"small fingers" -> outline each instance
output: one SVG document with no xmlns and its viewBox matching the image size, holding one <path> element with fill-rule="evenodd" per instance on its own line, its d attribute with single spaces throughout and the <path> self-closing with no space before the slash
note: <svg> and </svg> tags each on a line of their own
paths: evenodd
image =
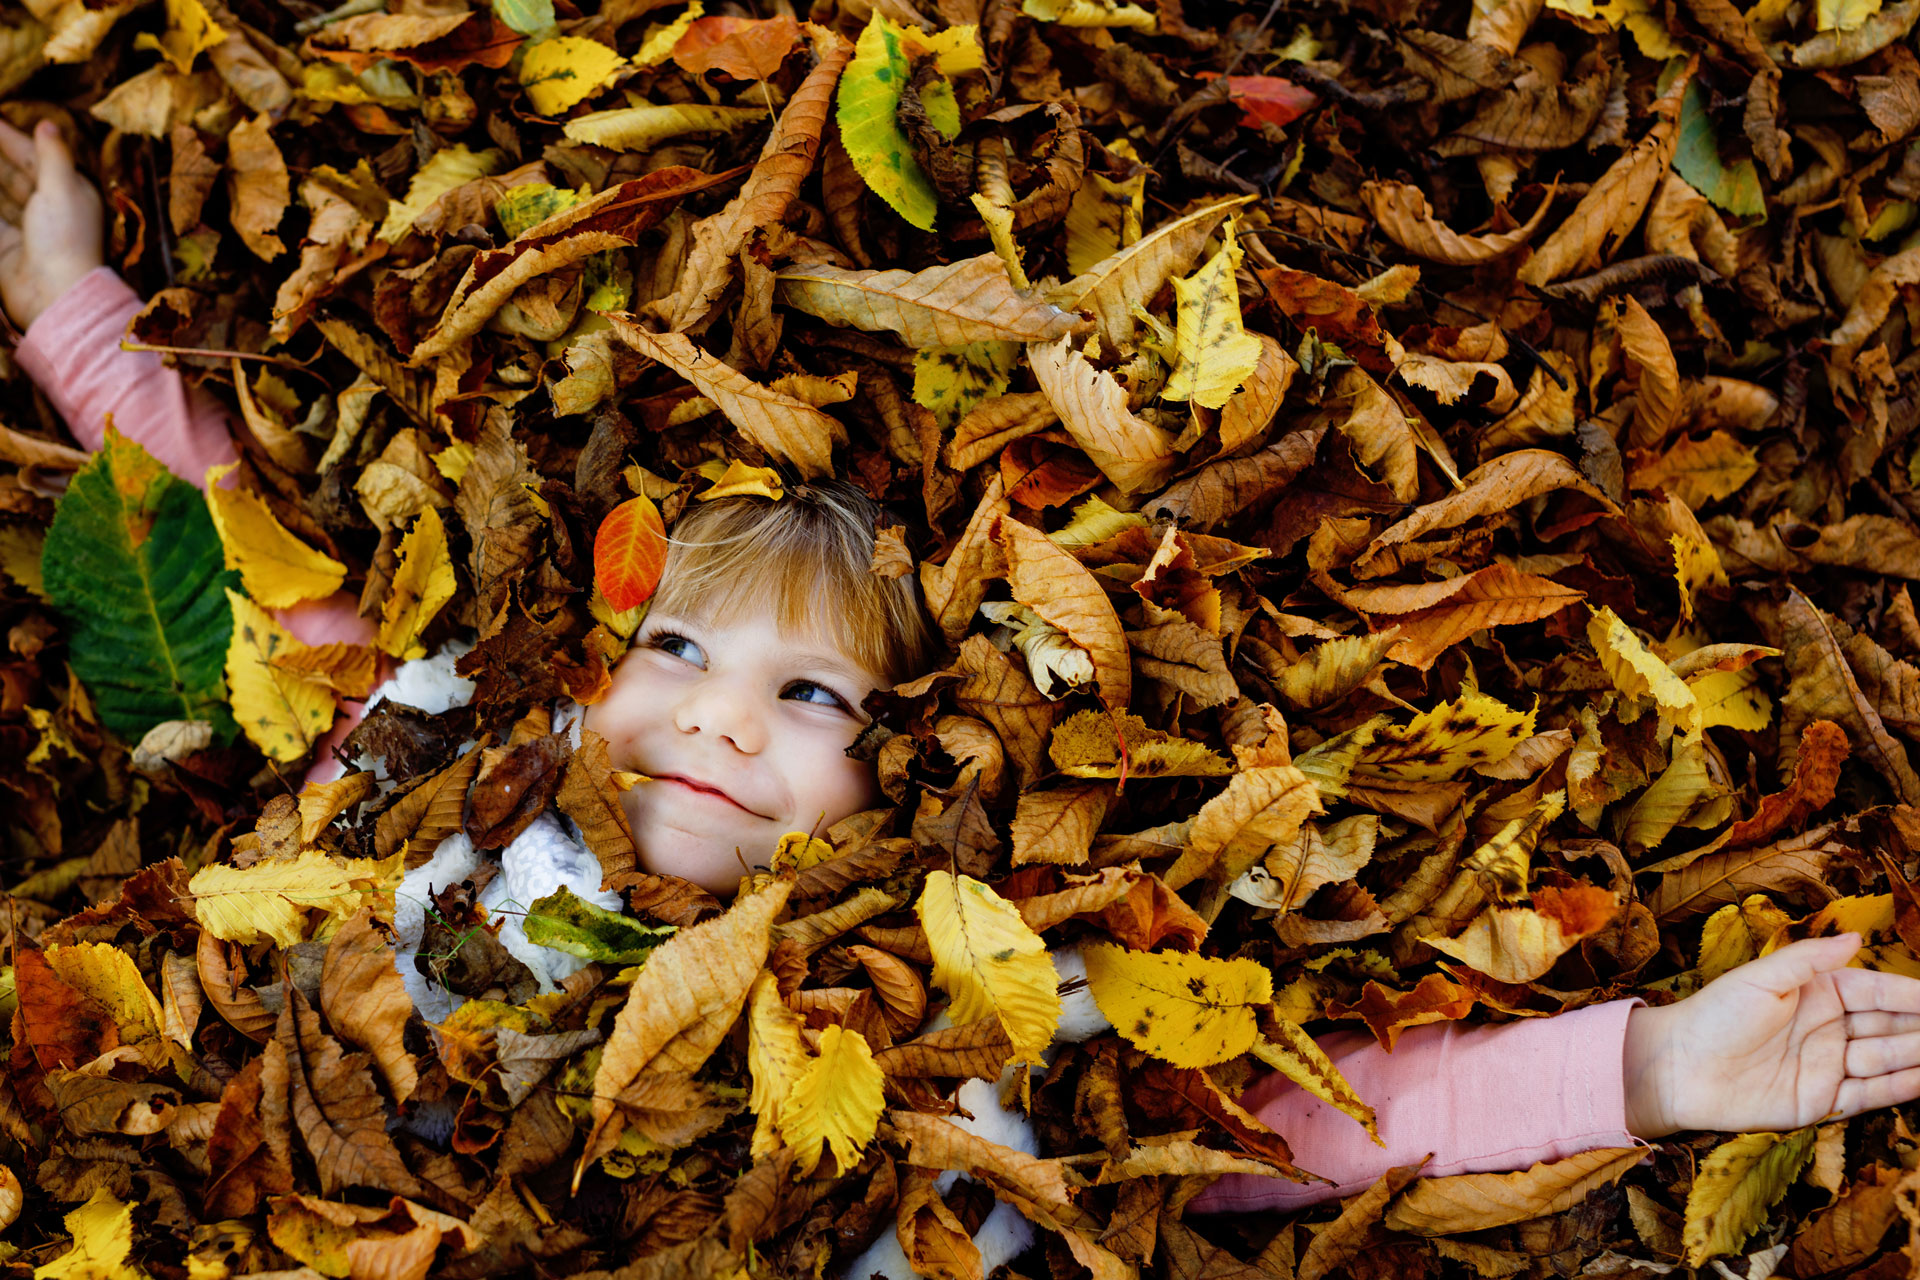
<svg viewBox="0 0 1920 1280">
<path fill-rule="evenodd" d="M 31 171 L 35 161 L 35 146 L 29 134 L 14 127 L 0 118 L 0 158 Z"/>
<path fill-rule="evenodd" d="M 34 148 L 34 171 L 37 183 L 42 184 L 71 181 L 74 176 L 74 160 L 65 138 L 51 121 L 42 121 L 36 128 L 32 137 Z"/>
<path fill-rule="evenodd" d="M 1837 971 L 1831 976 L 1845 1008 L 1849 1013 L 1883 1012 L 1888 1013 L 1920 1014 L 1920 979 L 1865 969 L 1846 968 Z"/>
<path fill-rule="evenodd" d="M 1878 1036 L 1888 1036 L 1920 1031 L 1920 1014 L 1908 1013 L 1890 1013 L 1877 1011 L 1845 1014 L 1845 1029 L 1849 1039 L 1865 1039 Z"/>
<path fill-rule="evenodd" d="M 1846 1073 L 1850 1078 L 1864 1079 L 1912 1068 L 1920 1068 L 1920 1031 L 1865 1039 L 1850 1040 L 1846 1047 L 1845 1060 Z"/>
<path fill-rule="evenodd" d="M 1850 1117 L 1881 1108 L 1920 1099 L 1920 1065 L 1889 1074 L 1875 1076 L 1868 1079 L 1846 1079 L 1837 1091 L 1836 1106 L 1841 1117 Z"/>
</svg>

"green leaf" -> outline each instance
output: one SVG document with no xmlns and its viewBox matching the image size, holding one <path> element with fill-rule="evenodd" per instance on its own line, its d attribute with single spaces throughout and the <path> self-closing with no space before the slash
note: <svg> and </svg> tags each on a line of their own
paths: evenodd
<svg viewBox="0 0 1920 1280">
<path fill-rule="evenodd" d="M 552 0 L 493 0 L 492 5 L 495 16 L 508 27 L 522 34 L 535 35 L 555 27 L 555 13 Z"/>
<path fill-rule="evenodd" d="M 1689 84 L 1683 96 L 1677 144 L 1673 161 L 1674 170 L 1713 204 L 1739 217 L 1764 215 L 1765 203 L 1754 161 L 1742 158 L 1729 167 L 1723 161 L 1713 123 L 1707 109 L 1704 91 L 1697 80 Z"/>
<path fill-rule="evenodd" d="M 938 202 L 934 184 L 915 159 L 910 142 L 897 122 L 897 109 L 912 69 L 901 30 L 876 11 L 860 37 L 838 89 L 837 119 L 848 154 L 867 185 L 910 224 L 928 232 L 934 228 Z"/>
<path fill-rule="evenodd" d="M 92 694 L 103 722 L 123 738 L 135 742 L 156 724 L 170 720 L 207 720 L 222 734 L 232 734 L 222 670 L 232 619 L 224 590 L 238 584 L 238 575 L 224 569 L 222 547 L 200 492 L 174 476 L 140 446 L 109 427 L 105 447 L 75 477 L 58 506 L 43 552 L 42 566 L 47 595 L 71 627 L 71 666 Z"/>
<path fill-rule="evenodd" d="M 563 886 L 554 893 L 532 903 L 523 925 L 527 940 L 586 960 L 624 966 L 644 963 L 651 950 L 677 931 L 671 926 L 648 926 L 584 900 Z"/>
</svg>

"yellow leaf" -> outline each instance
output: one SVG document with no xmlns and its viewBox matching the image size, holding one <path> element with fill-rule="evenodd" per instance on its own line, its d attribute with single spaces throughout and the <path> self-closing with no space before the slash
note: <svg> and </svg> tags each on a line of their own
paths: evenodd
<svg viewBox="0 0 1920 1280">
<path fill-rule="evenodd" d="M 1519 712 L 1484 694 L 1471 692 L 1418 714 L 1405 726 L 1382 725 L 1360 750 L 1352 771 L 1357 775 L 1407 781 L 1433 781 L 1453 779 L 1471 768 L 1499 763 L 1534 732 L 1535 711 Z"/>
<path fill-rule="evenodd" d="M 255 603 L 229 588 L 226 592 L 232 609 L 233 627 L 225 668 L 234 716 L 252 743 L 271 759 L 284 762 L 304 757 L 331 726 L 335 708 L 333 691 L 326 682 L 313 680 L 279 665 L 279 659 L 304 648 Z"/>
<path fill-rule="evenodd" d="M 398 563 L 384 603 L 375 643 L 390 656 L 411 660 L 426 655 L 419 638 L 423 630 L 454 595 L 457 587 L 444 523 L 437 509 L 428 504 L 401 541 L 398 551 Z"/>
<path fill-rule="evenodd" d="M 779 1145 L 776 1133 L 792 1091 L 809 1067 L 808 1053 L 801 1034 L 802 1020 L 779 995 L 777 980 L 770 971 L 763 971 L 753 984 L 749 997 L 747 1052 L 751 1083 L 750 1106 L 756 1118 L 751 1150 L 756 1161 L 772 1153 Z"/>
<path fill-rule="evenodd" d="M 1759 673 L 1750 667 L 1739 671 L 1706 671 L 1690 679 L 1688 684 L 1701 708 L 1701 723 L 1703 728 L 1724 726 L 1751 732 L 1765 728 L 1772 718 L 1772 700 L 1761 687 Z"/>
<path fill-rule="evenodd" d="M 1204 804 L 1194 819 L 1190 839 L 1180 858 L 1162 876 L 1169 888 L 1179 889 L 1201 875 L 1225 881 L 1235 880 L 1273 847 L 1293 841 L 1308 815 L 1323 812 L 1318 789 L 1305 773 L 1291 764 L 1245 768 L 1230 779 L 1225 790 Z"/>
<path fill-rule="evenodd" d="M 364 859 L 348 860 L 332 858 L 316 849 L 305 849 L 296 859 L 263 861 L 244 869 L 222 864 L 204 867 L 190 879 L 194 912 L 202 927 L 218 939 L 251 944 L 267 938 L 283 948 L 298 944 L 306 935 L 308 909 L 319 909 L 344 920 L 362 905 L 365 895 L 356 884 L 378 865 Z"/>
<path fill-rule="evenodd" d="M 848 1170 L 856 1162 L 859 1152 L 874 1136 L 884 1106 L 885 1075 L 875 1062 L 864 1036 L 832 1024 L 822 1033 L 818 1055 L 795 1084 L 780 1111 L 779 1127 L 783 1138 L 798 1153 L 800 1175 L 810 1174 L 818 1163 L 823 1145 L 830 1149 L 840 1171 Z"/>
<path fill-rule="evenodd" d="M 1525 983 L 1543 976 L 1562 955 L 1582 939 L 1607 927 L 1618 912 L 1619 902 L 1610 891 L 1580 883 L 1565 890 L 1548 887 L 1535 891 L 1533 907 L 1488 907 L 1457 938 L 1429 935 L 1419 940 L 1500 982 Z"/>
<path fill-rule="evenodd" d="M 1067 239 L 1066 253 L 1068 270 L 1076 277 L 1083 274 L 1136 240 L 1141 236 L 1145 183 L 1144 173 L 1119 181 L 1089 171 L 1076 193 L 1065 220 Z"/>
<path fill-rule="evenodd" d="M 455 188 L 495 172 L 503 161 L 503 153 L 496 149 L 473 152 L 462 143 L 438 151 L 410 180 L 406 198 L 390 206 L 377 234 L 378 239 L 392 243 L 404 236 L 435 201 Z"/>
<path fill-rule="evenodd" d="M 1790 922 L 1790 918 L 1764 894 L 1751 894 L 1737 905 L 1730 904 L 1715 910 L 1703 927 L 1696 968 L 1702 983 L 1709 982 L 1731 969 L 1755 959 Z"/>
<path fill-rule="evenodd" d="M 1738 492 L 1757 472 L 1760 464 L 1756 453 L 1725 430 L 1717 430 L 1700 440 L 1684 436 L 1659 456 L 1638 455 L 1646 460 L 1636 462 L 1626 478 L 1629 488 L 1637 490 L 1661 489 L 1693 508 Z"/>
<path fill-rule="evenodd" d="M 1068 27 L 1118 27 L 1134 29 L 1146 34 L 1156 34 L 1157 16 L 1138 5 L 1114 0 L 1024 0 L 1022 12 L 1030 17 Z"/>
<path fill-rule="evenodd" d="M 705 463 L 697 469 L 699 474 L 710 482 L 708 488 L 695 495 L 698 500 L 707 501 L 738 495 L 753 495 L 775 500 L 785 496 L 778 473 L 769 468 L 750 466 L 737 460 L 729 460 L 723 468 L 716 462 Z"/>
<path fill-rule="evenodd" d="M 1682 1236 L 1687 1266 L 1700 1267 L 1710 1258 L 1738 1251 L 1747 1239 L 1766 1222 L 1769 1210 L 1789 1189 L 1812 1154 L 1817 1131 L 1812 1126 L 1787 1133 L 1742 1134 L 1714 1149 L 1700 1165 L 1688 1195 Z"/>
<path fill-rule="evenodd" d="M 65 1216 L 64 1223 L 73 1245 L 65 1254 L 35 1269 L 34 1280 L 145 1280 L 145 1273 L 129 1262 L 132 1240 L 132 1204 L 119 1202 L 104 1186 L 97 1189 L 85 1203 Z"/>
<path fill-rule="evenodd" d="M 1463 868 L 1481 874 L 1491 885 L 1495 896 L 1504 902 L 1513 902 L 1525 893 L 1529 877 L 1531 853 L 1548 827 L 1565 809 L 1566 791 L 1562 788 L 1548 792 L 1528 813 L 1511 820 L 1488 841 L 1483 844 L 1462 864 Z"/>
<path fill-rule="evenodd" d="M 1017 908 L 979 880 L 937 869 L 929 874 L 915 908 L 934 958 L 933 982 L 952 997 L 948 1015 L 954 1025 L 964 1025 L 993 1015 L 1008 1033 L 1017 1061 L 1037 1063 L 1053 1038 L 1061 1013 L 1057 976 L 1043 941 L 1026 925 Z"/>
<path fill-rule="evenodd" d="M 1728 586 L 1729 580 L 1716 549 L 1708 539 L 1691 534 L 1675 533 L 1670 538 L 1675 560 L 1675 574 L 1679 589 L 1682 622 L 1690 622 L 1694 615 L 1694 592 L 1705 586 Z"/>
<path fill-rule="evenodd" d="M 226 38 L 226 33 L 212 18 L 200 0 L 166 0 L 167 29 L 158 36 L 146 31 L 135 36 L 135 48 L 158 50 L 181 75 L 191 74 L 198 53 L 221 44 Z"/>
<path fill-rule="evenodd" d="M 1590 619 L 1586 633 L 1615 688 L 1628 698 L 1651 697 L 1666 720 L 1689 733 L 1701 729 L 1701 709 L 1692 689 L 1677 677 L 1666 663 L 1647 649 L 1637 636 L 1608 606 L 1602 606 Z"/>
<path fill-rule="evenodd" d="M 641 45 L 634 55 L 634 63 L 639 66 L 655 66 L 667 60 L 695 21 L 704 15 L 704 0 L 691 0 L 688 8 L 671 22 L 649 28 Z"/>
<path fill-rule="evenodd" d="M 627 61 L 604 43 L 579 37 L 563 36 L 543 40 L 527 48 L 521 57 L 520 78 L 534 111 L 543 116 L 557 116 L 609 85 L 613 76 Z M 688 18 L 700 12 L 697 0 Z M 638 57 L 645 58 L 644 46 Z"/>
<path fill-rule="evenodd" d="M 986 227 L 996 254 L 1004 264 L 1015 288 L 1024 292 L 1032 286 L 1025 271 L 1014 235 L 1014 215 L 1008 207 L 995 203 L 979 192 L 974 192 L 970 198 L 977 214 Z"/>
<path fill-rule="evenodd" d="M 1245 332 L 1235 275 L 1241 255 L 1234 235 L 1235 219 L 1229 219 L 1223 232 L 1224 246 L 1191 276 L 1172 281 L 1177 304 L 1176 365 L 1162 392 L 1164 399 L 1193 402 L 1207 408 L 1220 409 L 1258 365 L 1262 349 L 1258 338 Z"/>
<path fill-rule="evenodd" d="M 45 962 L 66 985 L 104 1006 L 113 1016 L 123 1043 L 134 1044 L 160 1039 L 163 1019 L 162 1006 L 144 981 L 131 954 L 104 942 L 49 946 L 44 951 Z"/>
<path fill-rule="evenodd" d="M 1252 1046 L 1251 1053 L 1262 1062 L 1280 1072 L 1303 1089 L 1345 1113 L 1363 1125 L 1376 1145 L 1384 1146 L 1376 1127 L 1374 1109 L 1363 1101 L 1315 1040 L 1293 1021 L 1281 1018 L 1276 1029 L 1280 1044 L 1260 1037 Z"/>
<path fill-rule="evenodd" d="M 1186 270 L 1205 246 L 1215 227 L 1232 211 L 1252 201 L 1255 196 L 1241 196 L 1213 204 L 1165 224 L 1080 273 L 1053 292 L 1052 300 L 1064 309 L 1091 312 L 1103 349 L 1118 350 L 1130 345 L 1137 325 L 1133 306 L 1146 303 L 1174 273 Z"/>
<path fill-rule="evenodd" d="M 1249 1051 L 1258 1038 L 1257 1010 L 1272 999 L 1272 976 L 1264 966 L 1250 959 L 1218 959 L 1180 952 L 1146 953 L 1104 943 L 1083 947 L 1089 987 L 1097 1005 L 1124 1038 L 1144 1052 L 1183 1068 L 1199 1068 L 1223 1062 Z"/>
<path fill-rule="evenodd" d="M 715 106 L 694 103 L 652 104 L 594 112 L 567 121 L 563 134 L 570 140 L 601 146 L 618 151 L 648 151 L 668 139 L 694 133 L 725 133 L 768 117 L 764 108 Z"/>
<path fill-rule="evenodd" d="M 223 545 L 225 567 L 238 570 L 248 595 L 267 609 L 283 609 L 303 601 L 326 598 L 338 590 L 346 577 L 346 566 L 303 543 L 280 523 L 257 493 L 236 487 L 222 487 L 221 481 L 238 466 L 238 462 L 208 468 L 204 486 L 209 513 Z"/>
<path fill-rule="evenodd" d="M 1233 773 L 1233 764 L 1198 741 L 1153 729 L 1137 716 L 1125 715 L 1117 718 L 1121 728 L 1116 732 L 1115 719 L 1102 710 L 1078 712 L 1056 726 L 1048 742 L 1049 759 L 1062 773 L 1075 778 L 1117 778 L 1121 773 L 1122 751 L 1121 736 L 1124 732 L 1127 777 L 1222 776 Z"/>
<path fill-rule="evenodd" d="M 1821 31 L 1852 31 L 1864 24 L 1867 19 L 1879 13 L 1882 8 L 1882 0 L 1818 0 L 1816 7 L 1816 30 Z"/>
<path fill-rule="evenodd" d="M 1702 818 L 1724 820 L 1727 799 L 1708 773 L 1704 741 L 1700 733 L 1694 732 L 1672 738 L 1669 765 L 1638 797 L 1625 822 L 1621 840 L 1630 854 L 1637 855 L 1658 847 L 1677 825 L 1699 826 L 1715 824 Z"/>
</svg>

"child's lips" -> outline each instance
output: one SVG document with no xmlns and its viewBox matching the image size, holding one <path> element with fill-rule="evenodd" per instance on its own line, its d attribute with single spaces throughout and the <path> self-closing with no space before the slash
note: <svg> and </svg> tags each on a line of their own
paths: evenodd
<svg viewBox="0 0 1920 1280">
<path fill-rule="evenodd" d="M 741 803 L 724 790 L 691 778 L 675 775 L 653 774 L 653 781 L 673 784 L 678 788 L 690 794 L 706 796 L 723 802 L 739 810 L 757 817 L 765 817 Z"/>
</svg>

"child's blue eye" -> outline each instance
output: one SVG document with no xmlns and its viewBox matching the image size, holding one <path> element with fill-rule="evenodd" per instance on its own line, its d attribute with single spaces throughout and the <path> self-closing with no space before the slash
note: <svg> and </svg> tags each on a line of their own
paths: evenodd
<svg viewBox="0 0 1920 1280">
<path fill-rule="evenodd" d="M 789 684 L 783 692 L 783 696 L 818 705 L 847 709 L 847 704 L 838 694 L 822 685 L 811 681 L 799 680 Z"/>
<path fill-rule="evenodd" d="M 705 656 L 698 645 L 686 637 L 672 632 L 662 631 L 651 637 L 648 643 L 652 647 L 697 665 L 704 665 Z"/>
</svg>

